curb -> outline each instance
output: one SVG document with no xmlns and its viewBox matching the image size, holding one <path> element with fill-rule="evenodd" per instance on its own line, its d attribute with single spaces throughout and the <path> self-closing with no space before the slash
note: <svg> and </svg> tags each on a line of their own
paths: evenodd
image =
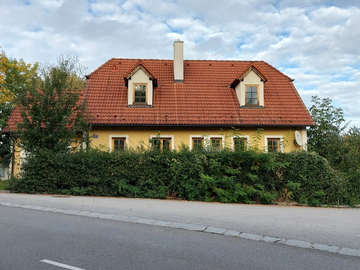
<svg viewBox="0 0 360 270">
<path fill-rule="evenodd" d="M 70 210 L 37 206 L 33 205 L 17 204 L 12 203 L 0 202 L 0 206 L 28 209 L 46 212 L 59 213 L 69 215 L 79 216 L 124 222 L 149 225 L 192 231 L 196 231 L 240 238 L 250 240 L 284 245 L 288 246 L 329 252 L 342 255 L 360 257 L 360 249 L 354 249 L 345 247 L 341 247 L 316 243 L 293 239 L 288 239 L 269 236 L 249 233 L 241 232 L 224 228 L 216 227 L 205 225 L 174 222 L 129 216 L 110 214 L 104 214 L 95 212 L 78 210 Z"/>
</svg>

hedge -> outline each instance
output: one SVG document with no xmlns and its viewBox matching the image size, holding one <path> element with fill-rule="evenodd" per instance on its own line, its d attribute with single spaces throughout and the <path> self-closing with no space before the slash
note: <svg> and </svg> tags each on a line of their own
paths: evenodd
<svg viewBox="0 0 360 270">
<path fill-rule="evenodd" d="M 145 151 L 141 152 L 123 152 L 111 153 L 93 150 L 87 152 L 65 153 L 61 154 L 49 152 L 43 152 L 35 156 L 31 156 L 25 164 L 20 178 L 11 184 L 11 189 L 16 192 L 41 193 L 53 193 L 79 195 L 115 196 L 151 198 L 177 198 L 189 200 L 212 201 L 240 203 L 273 203 L 277 201 L 292 201 L 312 205 L 349 203 L 349 199 L 345 180 L 333 170 L 325 159 L 314 153 L 296 152 L 285 154 L 271 154 L 248 151 L 242 152 L 223 151 L 219 152 L 198 152 L 185 150 L 170 152 Z"/>
</svg>

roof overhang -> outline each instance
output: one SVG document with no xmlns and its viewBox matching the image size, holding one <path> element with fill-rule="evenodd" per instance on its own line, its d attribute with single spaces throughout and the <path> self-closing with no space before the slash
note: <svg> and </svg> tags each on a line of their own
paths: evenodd
<svg viewBox="0 0 360 270">
<path fill-rule="evenodd" d="M 136 123 L 132 124 L 110 123 L 92 123 L 91 126 L 94 127 L 163 127 L 172 128 L 176 127 L 201 128 L 243 128 L 241 127 L 248 128 L 304 128 L 314 126 L 314 124 L 258 124 L 154 124 Z"/>
</svg>

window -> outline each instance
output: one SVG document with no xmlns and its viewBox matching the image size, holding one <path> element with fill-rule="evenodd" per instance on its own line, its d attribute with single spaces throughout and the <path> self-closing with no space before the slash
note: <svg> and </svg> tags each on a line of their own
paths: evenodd
<svg viewBox="0 0 360 270">
<path fill-rule="evenodd" d="M 162 150 L 165 151 L 170 151 L 170 145 L 171 139 L 169 138 L 164 139 L 166 138 L 162 139 Z"/>
<path fill-rule="evenodd" d="M 0 177 L 4 177 L 5 175 L 5 170 L 0 164 Z"/>
<path fill-rule="evenodd" d="M 211 139 L 210 137 L 210 142 L 211 150 L 215 151 L 219 151 L 222 150 L 222 138 L 216 137 L 212 137 Z"/>
<path fill-rule="evenodd" d="M 246 89 L 246 105 L 250 105 L 251 106 L 260 104 L 258 103 L 257 86 L 247 86 Z"/>
<path fill-rule="evenodd" d="M 134 84 L 134 104 L 146 104 L 146 84 Z"/>
<path fill-rule="evenodd" d="M 112 144 L 113 148 L 112 146 L 113 151 L 125 151 L 126 147 L 126 138 L 124 137 L 113 137 L 112 140 Z"/>
<path fill-rule="evenodd" d="M 196 151 L 200 151 L 202 150 L 204 145 L 203 144 L 204 139 L 201 137 L 192 137 L 192 149 Z"/>
<path fill-rule="evenodd" d="M 280 152 L 281 148 L 280 142 L 280 138 L 267 138 L 267 151 L 270 152 Z"/>
<path fill-rule="evenodd" d="M 233 139 L 234 151 L 246 151 L 248 147 L 248 142 L 247 138 L 243 137 L 234 137 Z"/>
<path fill-rule="evenodd" d="M 165 138 L 153 137 L 152 140 L 151 147 L 152 145 L 152 150 L 161 151 L 170 151 L 171 149 L 171 138 Z"/>
</svg>

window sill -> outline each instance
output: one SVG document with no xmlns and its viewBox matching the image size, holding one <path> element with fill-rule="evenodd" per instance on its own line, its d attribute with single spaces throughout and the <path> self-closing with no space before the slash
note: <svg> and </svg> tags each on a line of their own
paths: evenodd
<svg viewBox="0 0 360 270">
<path fill-rule="evenodd" d="M 242 105 L 244 106 L 240 106 L 240 108 L 253 109 L 263 109 L 264 107 L 265 106 L 257 105 Z"/>
<path fill-rule="evenodd" d="M 152 105 L 142 104 L 134 104 L 132 105 L 128 105 L 129 108 L 152 108 L 153 106 Z"/>
</svg>

